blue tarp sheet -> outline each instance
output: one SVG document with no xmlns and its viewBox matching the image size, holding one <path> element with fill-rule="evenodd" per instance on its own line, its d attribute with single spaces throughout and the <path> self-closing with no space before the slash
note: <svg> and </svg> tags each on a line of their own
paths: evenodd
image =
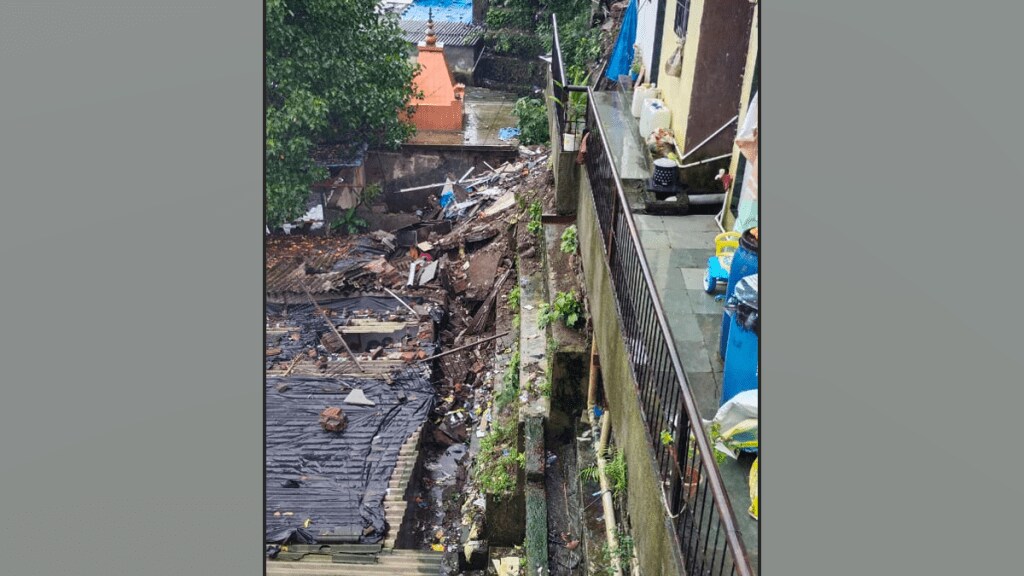
<svg viewBox="0 0 1024 576">
<path fill-rule="evenodd" d="M 634 45 L 636 40 L 637 18 L 637 0 L 631 0 L 623 19 L 619 36 L 610 59 L 606 74 L 607 79 L 613 82 L 618 82 L 620 75 L 628 75 L 635 80 L 635 76 L 629 72 L 634 58 Z"/>
<path fill-rule="evenodd" d="M 435 22 L 441 22 L 445 21 L 467 23 L 472 22 L 472 0 L 415 0 L 401 17 L 406 20 L 421 20 L 426 21 L 431 14 Z"/>
</svg>

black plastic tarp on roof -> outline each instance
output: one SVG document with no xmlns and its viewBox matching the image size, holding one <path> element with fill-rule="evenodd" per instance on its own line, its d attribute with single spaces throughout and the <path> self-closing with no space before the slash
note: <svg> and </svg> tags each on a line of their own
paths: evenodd
<svg viewBox="0 0 1024 576">
<path fill-rule="evenodd" d="M 382 541 L 387 529 L 383 505 L 390 477 L 395 468 L 401 447 L 427 418 L 434 402 L 434 389 L 421 372 L 410 370 L 402 374 L 394 374 L 392 383 L 370 379 L 268 378 L 265 386 L 266 484 L 266 539 L 270 542 L 285 530 L 302 527 L 316 538 L 329 534 L 356 534 L 360 543 L 376 543 Z M 341 433 L 326 432 L 319 424 L 319 413 L 328 406 L 340 406 L 348 418 L 347 428 Z M 344 400 L 353 388 L 360 388 L 374 406 L 345 405 Z"/>
</svg>

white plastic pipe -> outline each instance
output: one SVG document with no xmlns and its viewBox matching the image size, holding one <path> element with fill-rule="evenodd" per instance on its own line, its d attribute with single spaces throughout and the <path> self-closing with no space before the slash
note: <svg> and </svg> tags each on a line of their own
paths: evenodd
<svg viewBox="0 0 1024 576">
<path fill-rule="evenodd" d="M 710 141 L 734 122 L 738 119 L 738 114 L 720 128 L 694 147 L 683 156 L 680 159 L 680 163 Z"/>
<path fill-rule="evenodd" d="M 609 413 L 605 412 L 602 418 L 602 427 L 600 441 L 598 446 L 597 461 L 599 480 L 602 492 L 602 500 L 607 539 L 609 548 L 612 552 L 611 559 L 614 576 L 622 576 L 622 569 L 617 555 L 618 545 L 611 487 L 605 472 L 605 453 L 610 432 L 610 420 Z"/>
</svg>

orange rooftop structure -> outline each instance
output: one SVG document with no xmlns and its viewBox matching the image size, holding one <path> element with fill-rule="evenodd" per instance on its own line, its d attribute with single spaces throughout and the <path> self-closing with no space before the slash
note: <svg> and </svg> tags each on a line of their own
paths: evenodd
<svg viewBox="0 0 1024 576">
<path fill-rule="evenodd" d="M 416 90 L 422 93 L 422 97 L 413 99 L 412 105 L 417 109 L 411 121 L 419 131 L 437 131 L 448 132 L 461 131 L 463 127 L 463 102 L 465 86 L 461 84 L 456 84 L 446 62 L 442 45 L 437 44 L 431 15 L 429 20 L 425 40 L 419 43 L 417 60 L 421 68 L 413 82 Z"/>
</svg>

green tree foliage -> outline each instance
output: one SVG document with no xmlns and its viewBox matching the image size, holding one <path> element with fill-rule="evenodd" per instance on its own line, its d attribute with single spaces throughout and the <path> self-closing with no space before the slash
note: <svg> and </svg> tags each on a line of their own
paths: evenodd
<svg viewBox="0 0 1024 576">
<path fill-rule="evenodd" d="M 312 146 L 321 142 L 356 145 L 362 143 L 375 147 L 395 148 L 412 134 L 413 126 L 401 120 L 401 111 L 411 114 L 412 82 L 416 67 L 407 58 L 406 46 L 394 17 L 378 15 L 375 11 L 377 0 L 266 0 L 265 43 L 266 196 L 267 200 L 267 224 L 275 226 L 301 216 L 311 183 L 327 176 L 326 171 L 315 167 L 310 157 Z"/>
<path fill-rule="evenodd" d="M 547 109 L 541 99 L 523 97 L 516 101 L 512 112 L 517 118 L 517 125 L 520 130 L 520 144 L 529 145 L 548 143 L 549 139 Z"/>
</svg>

